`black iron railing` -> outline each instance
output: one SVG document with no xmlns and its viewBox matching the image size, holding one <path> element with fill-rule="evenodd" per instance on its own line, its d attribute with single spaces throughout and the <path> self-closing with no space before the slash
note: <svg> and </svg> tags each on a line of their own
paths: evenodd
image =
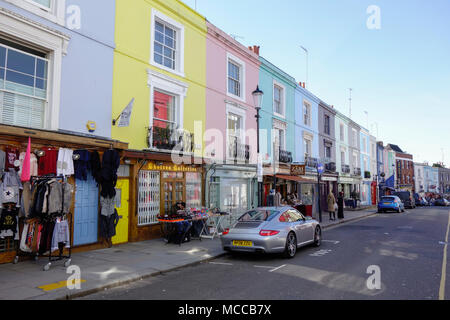
<svg viewBox="0 0 450 320">
<path fill-rule="evenodd" d="M 329 172 L 336 172 L 336 164 L 333 162 L 329 162 L 325 164 L 325 170 Z"/>
<path fill-rule="evenodd" d="M 148 139 L 147 143 L 149 148 L 154 148 L 159 150 L 170 151 L 176 151 L 188 153 L 194 153 L 194 134 L 182 129 L 173 128 L 169 126 L 165 128 L 154 126 L 148 129 Z"/>
<path fill-rule="evenodd" d="M 279 162 L 284 163 L 292 163 L 293 161 L 293 159 L 292 152 L 290 152 L 280 149 L 279 152 Z"/>
<path fill-rule="evenodd" d="M 342 173 L 350 174 L 351 170 L 349 165 L 342 165 Z"/>
<path fill-rule="evenodd" d="M 361 168 L 354 168 L 353 174 L 356 176 L 361 176 Z"/>
<path fill-rule="evenodd" d="M 371 177 L 371 173 L 369 171 L 365 171 L 364 174 L 364 178 L 366 179 L 370 179 Z"/>
<path fill-rule="evenodd" d="M 306 155 L 305 158 L 305 165 L 308 167 L 313 168 L 317 168 L 318 166 L 318 159 L 316 158 L 311 157 Z"/>
</svg>

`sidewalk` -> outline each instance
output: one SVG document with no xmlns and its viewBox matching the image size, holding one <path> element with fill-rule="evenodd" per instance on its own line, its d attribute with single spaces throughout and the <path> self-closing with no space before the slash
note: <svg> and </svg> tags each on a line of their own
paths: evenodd
<svg viewBox="0 0 450 320">
<path fill-rule="evenodd" d="M 66 273 L 63 261 L 52 263 L 50 271 L 43 271 L 44 265 L 48 263 L 48 259 L 42 257 L 37 261 L 24 261 L 17 264 L 0 265 L 0 299 L 19 300 L 29 299 L 38 300 L 68 299 L 82 296 L 102 290 L 174 270 L 187 266 L 210 260 L 225 254 L 221 247 L 220 240 L 216 238 L 215 240 L 203 239 L 202 241 L 194 240 L 181 246 L 166 243 L 161 239 L 121 245 L 112 248 L 72 254 L 72 264 L 81 267 L 81 290 L 70 290 L 64 285 L 71 274 Z M 374 210 L 352 212 L 345 212 L 345 219 L 338 221 L 328 221 L 328 213 L 323 214 L 323 224 L 324 229 L 343 223 L 351 221 L 374 214 Z"/>
</svg>

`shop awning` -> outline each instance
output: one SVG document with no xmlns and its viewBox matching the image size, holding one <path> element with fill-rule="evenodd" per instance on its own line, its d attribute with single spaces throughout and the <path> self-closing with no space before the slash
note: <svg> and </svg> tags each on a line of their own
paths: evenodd
<svg viewBox="0 0 450 320">
<path fill-rule="evenodd" d="M 314 183 L 318 182 L 316 180 L 304 178 L 305 177 L 287 175 L 276 175 L 277 180 L 278 179 L 282 179 L 290 181 L 299 182 Z M 267 176 L 273 177 L 273 175 L 269 175 Z"/>
<path fill-rule="evenodd" d="M 0 137 L 12 137 L 26 138 L 31 137 L 33 143 L 52 144 L 58 144 L 70 146 L 106 148 L 113 148 L 123 150 L 128 149 L 128 143 L 101 137 L 89 136 L 71 132 L 55 131 L 36 129 L 0 124 Z"/>
</svg>

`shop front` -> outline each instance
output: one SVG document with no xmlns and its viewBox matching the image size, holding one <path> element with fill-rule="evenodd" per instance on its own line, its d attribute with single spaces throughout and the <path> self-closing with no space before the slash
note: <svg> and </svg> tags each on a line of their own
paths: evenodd
<svg viewBox="0 0 450 320">
<path fill-rule="evenodd" d="M 258 198 L 257 169 L 255 165 L 211 165 L 206 171 L 206 189 L 205 196 L 207 207 L 211 209 L 219 209 L 220 211 L 230 213 L 229 220 L 222 226 L 226 227 L 233 223 L 237 218 L 250 209 L 257 207 Z"/>
<path fill-rule="evenodd" d="M 104 153 L 116 154 L 116 159 L 120 159 L 120 153 L 129 146 L 125 143 L 101 138 L 93 138 L 80 135 L 10 126 L 0 124 L 0 160 L 0 170 L 2 174 L 1 188 L 1 215 L 14 217 L 14 228 L 3 223 L 0 227 L 0 263 L 11 263 L 16 256 L 24 254 L 42 255 L 55 247 L 51 244 L 55 229 L 54 223 L 57 219 L 65 224 L 65 247 L 77 251 L 84 251 L 105 247 L 100 226 L 101 218 L 100 196 L 103 190 L 114 190 L 114 177 L 106 184 L 106 179 L 99 181 L 99 175 L 102 169 L 102 162 Z M 30 236 L 38 231 L 41 236 L 30 242 Z M 114 208 L 115 195 L 110 197 Z M 95 155 L 96 161 L 91 161 L 90 155 Z M 47 242 L 43 241 L 45 235 Z M 111 171 L 111 177 L 115 174 Z"/>
<path fill-rule="evenodd" d="M 162 231 L 158 218 L 173 214 L 177 203 L 183 203 L 186 208 L 201 208 L 204 202 L 203 189 L 204 191 L 203 164 L 174 164 L 169 153 L 163 153 L 128 150 L 124 152 L 124 160 L 129 166 L 130 185 L 129 186 L 129 210 L 132 214 L 128 217 L 129 221 L 129 241 L 134 242 L 143 241 L 162 237 Z M 194 163 L 194 159 L 190 159 L 192 163 Z"/>
</svg>

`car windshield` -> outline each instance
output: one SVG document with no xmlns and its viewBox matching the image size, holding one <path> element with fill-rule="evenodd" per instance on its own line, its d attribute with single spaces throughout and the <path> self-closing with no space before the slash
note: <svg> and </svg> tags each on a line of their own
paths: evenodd
<svg viewBox="0 0 450 320">
<path fill-rule="evenodd" d="M 394 197 L 382 197 L 382 201 L 392 202 L 396 200 L 395 199 Z"/>
<path fill-rule="evenodd" d="M 238 219 L 239 222 L 244 222 L 265 221 L 270 221 L 275 215 L 279 213 L 279 211 L 273 210 L 260 209 L 256 209 L 247 212 Z"/>
</svg>

